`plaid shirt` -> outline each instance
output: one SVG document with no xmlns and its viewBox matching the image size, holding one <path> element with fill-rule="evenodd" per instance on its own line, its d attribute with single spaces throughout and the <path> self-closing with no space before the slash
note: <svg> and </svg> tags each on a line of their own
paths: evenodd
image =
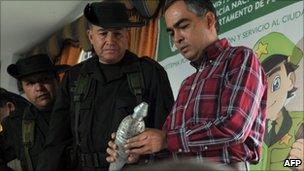
<svg viewBox="0 0 304 171">
<path fill-rule="evenodd" d="M 216 42 L 205 49 L 204 55 L 199 62 L 191 63 L 197 70 L 196 72 L 184 80 L 182 84 L 176 101 L 162 129 L 167 132 L 167 137 L 168 149 L 173 153 L 173 157 L 195 156 L 199 159 L 207 158 L 212 161 L 227 163 L 242 161 L 258 162 L 260 158 L 265 126 L 266 112 L 267 84 L 264 72 L 258 60 L 252 50 L 244 47 L 231 47 L 226 38 Z"/>
</svg>

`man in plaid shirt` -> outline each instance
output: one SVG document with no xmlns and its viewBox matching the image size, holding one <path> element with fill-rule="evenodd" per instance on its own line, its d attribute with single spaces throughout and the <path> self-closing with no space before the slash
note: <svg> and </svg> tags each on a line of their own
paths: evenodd
<svg viewBox="0 0 304 171">
<path fill-rule="evenodd" d="M 137 155 L 148 154 L 154 153 L 166 148 L 170 151 L 175 159 L 187 157 L 193 157 L 201 161 L 206 158 L 221 164 L 234 167 L 237 170 L 248 170 L 248 162 L 253 163 L 259 162 L 261 154 L 262 141 L 265 129 L 267 86 L 265 74 L 257 58 L 251 49 L 244 47 L 232 47 L 226 39 L 219 40 L 217 35 L 218 29 L 218 23 L 215 10 L 210 0 L 192 0 L 184 1 L 178 0 L 168 1 L 165 7 L 165 18 L 168 32 L 171 34 L 173 41 L 184 57 L 191 61 L 190 64 L 196 68 L 196 72 L 184 80 L 182 84 L 176 101 L 169 116 L 167 118 L 162 131 L 154 129 L 148 129 L 143 133 L 128 140 L 128 142 L 125 147 L 130 155 L 129 160 L 134 163 Z M 107 152 L 111 155 L 106 159 L 110 162 L 116 159 L 115 144 L 111 141 Z"/>
</svg>

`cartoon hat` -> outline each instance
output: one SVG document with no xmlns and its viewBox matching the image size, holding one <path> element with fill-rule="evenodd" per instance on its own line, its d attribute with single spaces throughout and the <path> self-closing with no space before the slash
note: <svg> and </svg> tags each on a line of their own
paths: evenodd
<svg viewBox="0 0 304 171">
<path fill-rule="evenodd" d="M 7 67 L 7 72 L 12 76 L 17 79 L 19 79 L 22 77 L 36 73 L 41 72 L 48 71 L 59 72 L 57 73 L 63 72 L 71 66 L 67 65 L 54 65 L 50 59 L 46 54 L 39 54 L 20 59 L 15 63 L 17 64 L 12 64 Z"/>
<path fill-rule="evenodd" d="M 109 28 L 114 27 L 140 27 L 144 25 L 144 23 L 142 22 L 132 22 L 129 18 L 128 14 L 127 13 L 127 9 L 123 3 L 113 2 L 95 2 L 91 3 L 88 3 L 85 8 L 84 11 L 84 15 L 87 20 L 94 25 L 98 25 L 97 26 Z"/>
<path fill-rule="evenodd" d="M 296 69 L 297 68 L 299 63 L 303 56 L 303 53 L 300 48 L 297 47 L 295 43 L 294 43 L 284 35 L 281 33 L 276 32 L 272 32 L 260 38 L 254 46 L 253 49 L 256 53 L 261 63 L 262 63 L 269 59 L 277 56 L 281 56 L 283 55 L 288 57 L 287 60 L 290 64 L 292 64 L 294 69 Z"/>
</svg>

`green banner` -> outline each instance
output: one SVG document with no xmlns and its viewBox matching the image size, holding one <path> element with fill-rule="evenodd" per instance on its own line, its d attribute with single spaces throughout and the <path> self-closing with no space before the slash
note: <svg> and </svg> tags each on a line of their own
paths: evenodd
<svg viewBox="0 0 304 171">
<path fill-rule="evenodd" d="M 266 15 L 272 12 L 300 1 L 301 0 L 213 0 L 213 3 L 217 11 L 220 26 L 220 30 L 219 35 L 238 27 L 247 23 L 253 20 Z M 162 61 L 167 58 L 178 54 L 177 50 L 174 46 L 169 35 L 166 30 L 166 26 L 163 16 L 160 20 L 159 41 L 157 52 L 157 61 Z M 295 17 L 294 15 L 289 17 Z"/>
<path fill-rule="evenodd" d="M 179 53 L 173 44 L 173 43 L 169 34 L 166 29 L 166 26 L 165 21 L 163 17 L 162 16 L 159 22 L 160 26 L 159 33 L 159 37 L 157 53 L 159 53 L 155 56 L 157 57 L 156 60 L 160 62 L 161 61 L 171 56 L 173 56 Z"/>
<path fill-rule="evenodd" d="M 272 12 L 280 9 L 287 6 L 295 3 L 300 1 L 302 0 L 213 0 L 213 3 L 216 9 L 219 22 L 220 26 L 220 30 L 219 34 L 220 34 L 224 33 L 251 21 L 262 16 L 264 16 Z"/>
</svg>

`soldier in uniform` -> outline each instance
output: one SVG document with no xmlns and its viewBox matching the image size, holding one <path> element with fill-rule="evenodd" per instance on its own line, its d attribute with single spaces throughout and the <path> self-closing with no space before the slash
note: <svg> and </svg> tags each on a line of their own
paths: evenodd
<svg viewBox="0 0 304 171">
<path fill-rule="evenodd" d="M 123 118 L 133 113 L 133 110 L 136 105 L 144 101 L 149 104 L 148 114 L 145 121 L 147 127 L 160 128 L 164 122 L 166 117 L 169 112 L 173 102 L 173 96 L 167 75 L 164 69 L 156 62 L 146 57 L 140 58 L 135 54 L 127 50 L 129 36 L 128 27 L 142 27 L 143 23 L 130 21 L 128 17 L 126 8 L 122 3 L 112 2 L 94 2 L 86 6 L 84 10 L 84 15 L 89 23 L 88 36 L 93 48 L 94 55 L 89 59 L 73 67 L 66 73 L 59 91 L 52 116 L 49 135 L 47 139 L 46 148 L 42 155 L 39 169 L 44 170 L 59 170 L 65 168 L 67 161 L 64 151 L 72 142 L 73 148 L 71 153 L 73 170 L 108 170 L 109 164 L 106 160 L 106 153 L 107 143 L 110 139 L 111 133 L 116 131 Z M 152 158 L 152 155 L 147 157 Z"/>
<path fill-rule="evenodd" d="M 268 83 L 267 115 L 266 131 L 265 132 L 263 148 L 263 155 L 262 159 L 258 165 L 252 165 L 251 170 L 291 170 L 291 168 L 283 167 L 284 161 L 286 159 L 300 159 L 303 161 L 304 136 L 303 131 L 303 111 L 288 111 L 285 107 L 286 103 L 294 96 L 297 89 L 295 86 L 295 70 L 300 66 L 298 65 L 303 56 L 303 52 L 291 41 L 283 34 L 277 32 L 273 32 L 264 36 L 255 44 L 254 49 L 267 75 Z M 303 170 L 303 164 L 299 167 L 293 169 Z"/>
<path fill-rule="evenodd" d="M 25 108 L 23 112 L 12 112 L 3 123 L 4 130 L 6 131 L 8 144 L 13 147 L 17 158 L 21 161 L 22 170 L 35 170 L 38 160 L 38 156 L 42 151 L 49 126 L 49 121 L 51 110 L 52 110 L 55 98 L 55 94 L 59 81 L 58 73 L 63 71 L 69 67 L 68 65 L 54 65 L 46 54 L 38 54 L 18 60 L 15 64 L 8 65 L 7 71 L 10 75 L 17 79 L 21 86 L 24 92 L 26 97 L 31 104 Z"/>
</svg>

